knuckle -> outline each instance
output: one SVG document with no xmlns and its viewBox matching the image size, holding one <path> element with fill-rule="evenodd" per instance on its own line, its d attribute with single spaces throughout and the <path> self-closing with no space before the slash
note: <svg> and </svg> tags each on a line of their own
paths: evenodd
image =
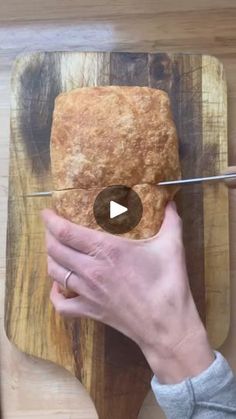
<svg viewBox="0 0 236 419">
<path fill-rule="evenodd" d="M 90 256 L 96 257 L 94 258 L 101 256 L 99 255 L 103 254 L 104 248 L 104 243 L 102 239 L 99 239 L 94 242 L 92 246 L 93 250 L 92 249 L 89 253 Z"/>
<path fill-rule="evenodd" d="M 63 222 L 58 232 L 58 237 L 59 241 L 64 242 L 70 242 L 72 238 L 71 230 L 70 229 L 67 223 L 68 222 Z"/>
<path fill-rule="evenodd" d="M 101 281 L 103 277 L 101 268 L 94 268 L 92 271 L 92 279 L 96 281 Z"/>
<path fill-rule="evenodd" d="M 108 262 L 111 263 L 116 262 L 121 259 L 122 254 L 122 250 L 119 245 L 115 245 L 112 241 L 106 240 L 106 241 L 102 239 L 102 240 L 97 241 L 94 245 L 94 249 L 90 254 L 90 256 L 92 256 L 96 259 L 105 259 L 107 263 Z"/>
<path fill-rule="evenodd" d="M 121 257 L 122 252 L 121 251 L 120 247 L 112 245 L 109 245 L 107 250 L 107 254 L 111 260 L 117 262 Z"/>
<path fill-rule="evenodd" d="M 91 291 L 96 292 L 96 293 L 99 292 L 99 288 L 100 288 L 102 283 L 104 279 L 104 273 L 101 267 L 94 267 L 92 268 L 91 268 L 87 271 L 88 285 Z"/>
</svg>

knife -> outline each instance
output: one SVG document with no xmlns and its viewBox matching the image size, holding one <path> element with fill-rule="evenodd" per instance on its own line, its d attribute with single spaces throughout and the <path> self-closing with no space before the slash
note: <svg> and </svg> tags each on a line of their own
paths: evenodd
<svg viewBox="0 0 236 419">
<path fill-rule="evenodd" d="M 222 181 L 226 179 L 236 178 L 236 173 L 229 173 L 231 174 L 226 174 L 214 176 L 186 179 L 173 180 L 167 181 L 163 181 L 158 183 L 157 186 L 167 186 L 182 185 L 195 184 L 214 181 Z M 54 191 L 48 191 L 44 192 L 36 192 L 24 195 L 26 197 L 39 197 L 52 196 L 52 195 Z M 70 188 L 72 189 L 65 189 L 68 190 L 74 190 L 74 188 Z M 60 190 L 57 191 L 60 192 Z"/>
</svg>

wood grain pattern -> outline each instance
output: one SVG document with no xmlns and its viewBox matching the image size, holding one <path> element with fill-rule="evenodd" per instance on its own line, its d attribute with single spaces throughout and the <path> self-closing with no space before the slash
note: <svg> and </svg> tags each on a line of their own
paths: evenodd
<svg viewBox="0 0 236 419">
<path fill-rule="evenodd" d="M 180 141 L 180 151 L 182 172 L 183 178 L 188 178 L 201 176 L 205 165 L 203 161 L 202 99 L 202 55 L 176 55 L 172 56 L 165 54 L 158 56 L 152 54 L 150 58 L 150 82 L 153 87 L 162 88 L 167 91 L 171 98 L 174 116 Z M 199 185 L 191 185 L 182 189 L 177 196 L 177 200 L 183 221 L 183 236 L 185 245 L 187 265 L 191 287 L 199 312 L 204 323 L 206 319 L 205 294 L 204 243 L 203 214 L 203 202 L 202 187 Z"/>
<path fill-rule="evenodd" d="M 7 264 L 6 315 L 6 330 L 9 337 L 20 349 L 33 355 L 59 363 L 78 377 L 89 391 L 95 403 L 100 418 L 135 418 L 149 387 L 150 372 L 138 348 L 119 333 L 100 324 L 87 320 L 79 323 L 65 321 L 57 316 L 48 302 L 49 283 L 47 279 L 42 225 L 39 218 L 39 209 L 51 204 L 49 199 L 28 200 L 19 196 L 30 191 L 51 189 L 50 168 L 48 164 L 48 152 L 51 116 L 54 98 L 58 92 L 84 85 L 109 84 L 147 84 L 167 90 L 171 97 L 175 118 L 180 133 L 183 176 L 201 175 L 206 167 L 214 175 L 216 167 L 209 168 L 208 160 L 202 166 L 204 141 L 203 128 L 204 114 L 211 115 L 212 100 L 205 102 L 204 113 L 202 103 L 202 64 L 204 57 L 199 56 L 132 54 L 80 53 L 55 53 L 51 54 L 36 54 L 19 59 L 13 72 L 12 83 L 13 93 L 11 122 L 12 126 Z M 204 203 L 202 189 L 196 186 L 193 190 L 185 189 L 179 198 L 185 224 L 185 238 L 188 250 L 187 255 L 192 289 L 201 315 L 205 320 L 205 302 L 204 284 L 208 284 L 208 267 L 211 266 L 213 279 L 215 270 L 209 263 L 208 243 L 204 242 L 205 211 L 203 205 L 208 202 L 208 212 L 215 208 L 216 201 L 206 201 L 208 193 L 204 191 Z M 226 164 L 227 160 L 225 120 L 220 117 L 212 125 L 212 131 L 222 129 L 221 140 L 214 149 L 216 158 Z M 226 258 L 229 253 L 227 235 L 228 224 L 223 222 L 227 217 L 227 206 L 223 206 L 215 216 L 215 222 L 221 220 L 221 233 L 225 238 L 223 245 Z M 224 307 L 222 327 L 211 334 L 212 342 L 222 343 L 226 336 L 229 319 L 229 313 L 228 306 Z M 228 263 L 220 280 L 220 291 L 227 300 L 229 286 Z M 218 311 L 218 306 L 211 304 L 211 294 L 209 294 L 206 321 Z M 207 76 L 225 87 L 223 76 L 216 78 L 216 72 Z M 217 95 L 217 104 L 226 109 L 226 96 Z M 217 199 L 225 198 L 224 192 L 218 194 Z M 214 247 L 214 239 L 209 245 Z M 122 394 L 120 391 L 122 379 Z"/>
<path fill-rule="evenodd" d="M 135 16 L 151 14 L 163 14 L 170 13 L 177 15 L 177 12 L 186 12 L 194 14 L 196 10 L 199 14 L 199 8 L 203 12 L 212 7 L 211 0 L 200 0 L 196 3 L 191 3 L 187 0 L 182 0 L 178 5 L 171 0 L 167 0 L 164 2 L 157 2 L 154 0 L 147 0 L 145 3 L 137 0 L 130 0 L 128 3 L 123 0 L 114 2 L 110 0 L 105 0 L 97 5 L 93 0 L 89 0 L 77 2 L 72 2 L 69 0 L 43 0 L 40 4 L 35 0 L 19 2 L 15 0 L 9 3 L 3 3 L 1 6 L 1 21 L 37 20 L 44 19 L 52 18 L 57 19 L 64 19 L 73 18 L 80 16 L 84 18 L 92 18 L 105 17 L 113 15 L 120 17 L 132 16 L 135 12 Z M 230 9 L 235 5 L 234 0 L 224 0 L 223 4 L 221 0 L 214 0 L 214 6 L 218 13 Z"/>
<path fill-rule="evenodd" d="M 222 218 L 220 214 L 228 214 L 229 209 L 228 205 L 228 193 L 224 185 L 219 183 L 213 186 L 209 184 L 204 186 L 203 190 L 204 234 L 205 274 L 207 278 L 207 290 L 206 294 L 207 302 L 206 306 L 207 310 L 206 324 L 210 340 L 214 342 L 215 346 L 219 347 L 222 343 L 220 336 L 228 333 L 229 325 L 229 309 L 230 305 L 228 284 L 221 280 L 228 275 L 229 257 L 229 252 L 226 251 L 229 240 L 229 217 Z M 205 160 L 209 163 L 205 166 L 203 174 L 207 176 L 213 172 L 217 173 L 221 173 L 228 164 L 228 146 L 225 140 L 228 136 L 227 129 L 227 109 L 225 105 L 227 101 L 227 92 L 223 66 L 218 60 L 208 56 L 204 56 L 202 60 L 202 80 L 203 102 L 203 139 Z M 219 103 L 218 97 L 222 96 L 222 101 Z M 217 151 L 221 149 L 220 155 Z M 217 310 L 211 310 L 217 307 Z"/>
</svg>

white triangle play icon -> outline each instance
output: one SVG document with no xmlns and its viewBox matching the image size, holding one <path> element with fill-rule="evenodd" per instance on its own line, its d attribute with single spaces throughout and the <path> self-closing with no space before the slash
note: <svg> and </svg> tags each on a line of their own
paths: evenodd
<svg viewBox="0 0 236 419">
<path fill-rule="evenodd" d="M 110 219 L 112 219 L 128 211 L 128 208 L 122 205 L 121 205 L 114 201 L 110 201 Z"/>
</svg>

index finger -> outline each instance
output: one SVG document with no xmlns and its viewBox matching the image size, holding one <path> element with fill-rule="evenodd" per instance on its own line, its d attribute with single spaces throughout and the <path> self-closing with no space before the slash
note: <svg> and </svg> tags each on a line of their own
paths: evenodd
<svg viewBox="0 0 236 419">
<path fill-rule="evenodd" d="M 105 240 L 108 236 L 108 234 L 79 225 L 73 223 L 57 215 L 54 211 L 48 209 L 42 210 L 42 217 L 46 227 L 56 239 L 60 242 L 65 245 L 73 248 L 83 253 L 90 254 L 92 255 L 97 249 L 99 247 L 100 249 Z"/>
</svg>

